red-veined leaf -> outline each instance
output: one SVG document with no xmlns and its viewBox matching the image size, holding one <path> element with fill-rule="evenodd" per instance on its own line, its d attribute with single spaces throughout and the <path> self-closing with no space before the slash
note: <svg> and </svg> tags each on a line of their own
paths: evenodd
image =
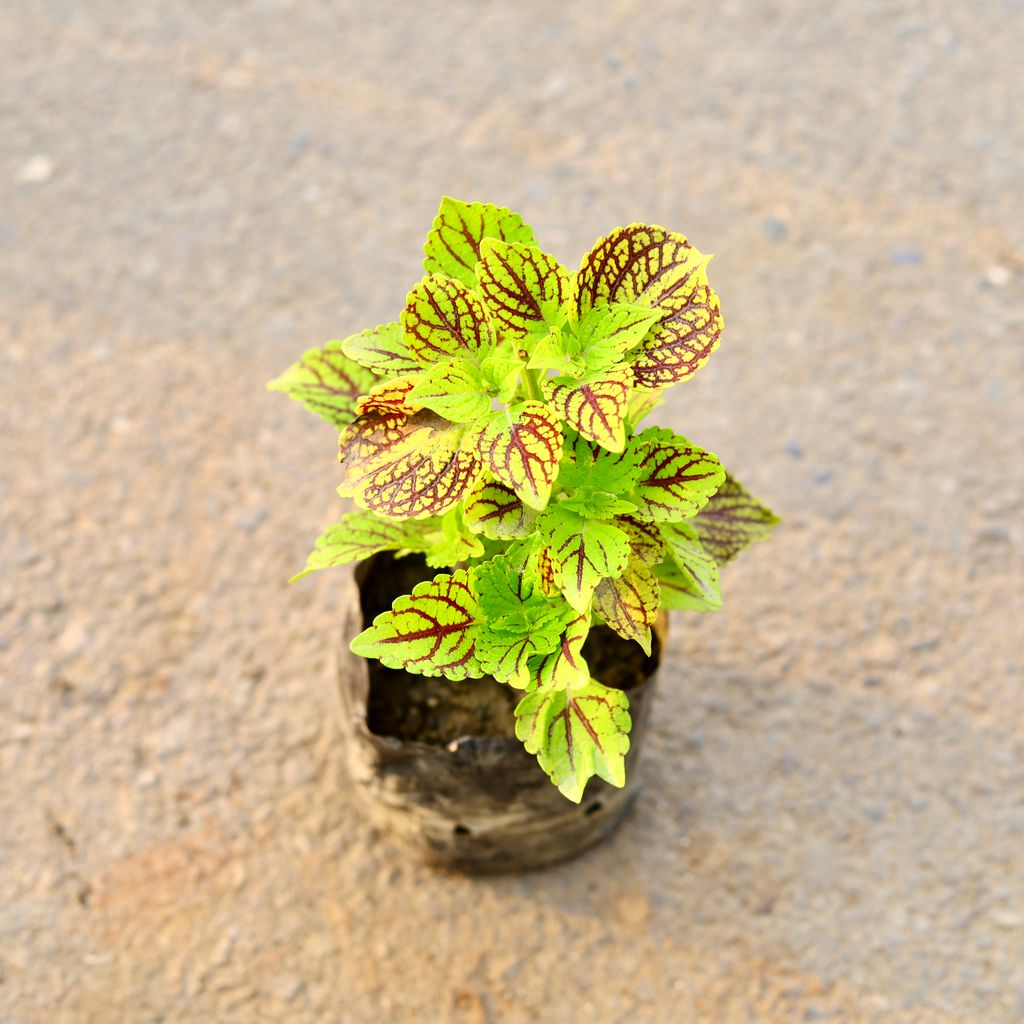
<svg viewBox="0 0 1024 1024">
<path fill-rule="evenodd" d="M 639 559 L 649 566 L 657 565 L 664 558 L 664 545 L 658 525 L 653 522 L 646 522 L 629 515 L 616 517 L 615 523 L 626 533 L 629 541 L 632 557 Z"/>
<path fill-rule="evenodd" d="M 388 376 L 417 372 L 421 366 L 411 357 L 404 339 L 401 323 L 393 322 L 357 333 L 341 342 L 343 353 L 362 366 L 370 369 L 383 376 Z"/>
<path fill-rule="evenodd" d="M 658 582 L 648 565 L 638 558 L 633 558 L 619 578 L 602 580 L 595 589 L 593 607 L 611 629 L 627 640 L 635 640 L 647 654 L 651 653 L 651 627 L 657 618 L 660 596 Z"/>
<path fill-rule="evenodd" d="M 554 413 L 541 402 L 527 401 L 497 412 L 477 436 L 477 448 L 488 472 L 500 482 L 511 488 L 527 505 L 541 510 L 547 505 L 552 483 L 557 475 L 562 447 L 561 428 Z"/>
<path fill-rule="evenodd" d="M 488 238 L 480 247 L 480 261 L 476 269 L 479 290 L 494 322 L 513 335 L 524 336 L 532 332 L 546 332 L 556 320 L 561 307 L 567 296 L 569 281 L 568 274 L 555 258 L 534 247 L 518 243 L 508 243 Z"/>
<path fill-rule="evenodd" d="M 425 364 L 452 357 L 485 357 L 495 348 L 493 332 L 485 307 L 478 296 L 457 280 L 436 274 L 424 278 L 410 291 L 401 319 L 408 348 L 414 359 Z"/>
<path fill-rule="evenodd" d="M 696 515 L 724 480 L 724 470 L 716 457 L 665 428 L 651 428 L 631 439 L 631 445 L 643 446 L 646 452 L 633 496 L 639 501 L 637 514 L 639 518 L 661 522 L 688 518 Z"/>
<path fill-rule="evenodd" d="M 719 343 L 723 323 L 718 298 L 707 282 L 706 266 L 710 258 L 689 244 L 686 238 L 655 225 L 632 224 L 601 238 L 584 258 L 573 282 L 572 306 L 579 317 L 601 303 L 626 302 L 664 310 L 664 315 L 633 360 L 637 386 L 646 389 L 658 389 L 688 378 L 705 363 Z"/>
<path fill-rule="evenodd" d="M 661 583 L 663 604 L 666 608 L 705 611 L 718 609 L 722 605 L 718 564 L 701 542 L 693 525 L 684 523 L 662 524 L 661 529 L 670 559 L 655 569 Z"/>
<path fill-rule="evenodd" d="M 480 258 L 480 245 L 485 238 L 495 238 L 507 242 L 533 245 L 535 240 L 531 228 L 524 223 L 520 215 L 505 208 L 478 202 L 464 202 L 445 196 L 426 240 L 424 268 L 427 273 L 440 273 L 457 279 L 470 288 L 476 285 L 476 266 Z"/>
<path fill-rule="evenodd" d="M 454 680 L 483 677 L 484 672 L 477 660 L 475 649 L 480 613 L 473 591 L 468 570 L 461 569 L 451 575 L 441 574 L 416 586 L 411 594 L 397 598 L 390 611 L 378 615 L 372 625 L 350 642 L 353 653 L 366 658 L 376 658 L 387 667 L 425 675 L 441 675 Z"/>
<path fill-rule="evenodd" d="M 581 652 L 590 629 L 590 614 L 582 614 L 572 619 L 567 625 L 555 649 L 548 654 L 531 660 L 529 689 L 553 687 L 572 688 L 586 685 L 590 679 L 589 670 Z"/>
<path fill-rule="evenodd" d="M 510 540 L 529 536 L 538 513 L 525 505 L 512 489 L 494 481 L 482 477 L 464 499 L 464 513 L 466 525 L 472 530 L 494 540 Z"/>
<path fill-rule="evenodd" d="M 587 781 L 595 774 L 618 788 L 625 783 L 625 755 L 629 748 L 629 731 L 631 724 L 626 693 L 591 680 L 585 686 L 573 689 L 555 687 L 530 691 L 516 707 L 516 732 L 528 751 L 537 755 L 539 763 L 566 797 L 577 803 L 581 801 Z"/>
<path fill-rule="evenodd" d="M 584 437 L 613 452 L 621 452 L 624 447 L 624 424 L 632 382 L 632 372 L 626 367 L 609 370 L 581 381 L 558 377 L 544 382 L 545 393 L 564 420 Z"/>
<path fill-rule="evenodd" d="M 719 565 L 727 562 L 748 546 L 767 537 L 780 519 L 750 494 L 731 475 L 726 474 L 724 482 L 693 521 L 692 525 L 704 546 Z"/>
<path fill-rule="evenodd" d="M 342 341 L 330 341 L 322 349 L 308 349 L 300 360 L 267 384 L 268 390 L 278 391 L 299 402 L 311 411 L 340 428 L 348 424 L 355 413 L 356 402 L 359 396 L 369 390 L 378 380 L 377 375 L 348 358 L 342 350 Z"/>
<path fill-rule="evenodd" d="M 627 535 L 614 524 L 586 518 L 559 504 L 548 509 L 538 520 L 537 528 L 542 541 L 550 549 L 550 556 L 556 567 L 556 582 L 569 603 L 578 611 L 585 611 L 589 606 L 593 591 L 601 579 L 620 575 L 628 563 L 630 549 Z"/>
</svg>

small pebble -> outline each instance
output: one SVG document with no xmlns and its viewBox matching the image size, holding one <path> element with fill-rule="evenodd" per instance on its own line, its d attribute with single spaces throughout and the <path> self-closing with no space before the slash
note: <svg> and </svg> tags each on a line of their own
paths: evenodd
<svg viewBox="0 0 1024 1024">
<path fill-rule="evenodd" d="M 37 154 L 24 163 L 18 171 L 16 177 L 16 183 L 21 185 L 42 184 L 46 182 L 52 177 L 55 167 L 54 161 L 48 156 L 41 154 Z"/>
<path fill-rule="evenodd" d="M 1002 265 L 992 265 L 985 271 L 985 279 L 987 283 L 995 287 L 1005 287 L 1011 280 L 1011 271 L 1006 267 Z"/>
<path fill-rule="evenodd" d="M 893 266 L 901 266 L 920 265 L 924 260 L 924 255 L 920 250 L 912 249 L 898 249 L 890 252 L 890 261 Z"/>
</svg>

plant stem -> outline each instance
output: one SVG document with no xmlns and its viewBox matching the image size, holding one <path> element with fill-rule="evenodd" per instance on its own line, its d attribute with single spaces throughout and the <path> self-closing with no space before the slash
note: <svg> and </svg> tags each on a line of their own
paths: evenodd
<svg viewBox="0 0 1024 1024">
<path fill-rule="evenodd" d="M 540 371 L 526 369 L 522 374 L 521 379 L 525 384 L 527 398 L 538 401 L 544 401 L 543 394 L 540 386 L 539 377 Z"/>
</svg>

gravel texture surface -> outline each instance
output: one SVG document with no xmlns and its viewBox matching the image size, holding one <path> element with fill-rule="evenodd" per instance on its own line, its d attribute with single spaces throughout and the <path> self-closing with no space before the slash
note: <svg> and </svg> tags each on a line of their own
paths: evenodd
<svg viewBox="0 0 1024 1024">
<path fill-rule="evenodd" d="M 717 3 L 346 3 L 9 0 L 0 9 L 0 432 L 0 1019 L 6 1024 L 145 1022 L 504 1022 L 1008 1024 L 1024 1019 L 1024 691 L 1021 687 L 1024 217 L 1023 9 L 1018 2 Z M 674 392 L 664 418 L 713 450 L 786 518 L 782 530 L 728 572 L 724 613 L 678 620 L 649 750 L 649 789 L 622 832 L 580 861 L 536 875 L 485 881 L 432 875 L 363 823 L 345 788 L 329 681 L 344 575 L 284 584 L 337 507 L 332 430 L 262 385 L 308 345 L 392 318 L 419 272 L 420 243 L 442 193 L 500 201 L 524 212 L 546 247 L 570 262 L 613 225 L 646 218 L 684 231 L 709 251 L 728 324 L 722 347 L 698 378 Z"/>
</svg>

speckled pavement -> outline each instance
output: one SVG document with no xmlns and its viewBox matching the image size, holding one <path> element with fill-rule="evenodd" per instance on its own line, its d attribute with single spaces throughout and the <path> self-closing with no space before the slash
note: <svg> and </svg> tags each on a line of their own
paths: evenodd
<svg viewBox="0 0 1024 1024">
<path fill-rule="evenodd" d="M 4 1024 L 501 1022 L 1015 1024 L 1024 1018 L 1024 691 L 1021 686 L 1024 403 L 1024 84 L 1020 64 L 1024 9 L 1019 2 L 716 3 L 434 4 L 10 0 L 0 8 L 0 814 L 0 1019 Z M 692 382 L 674 391 L 664 419 L 714 451 L 786 518 L 776 537 L 729 570 L 722 614 L 677 619 L 650 745 L 646 796 L 616 838 L 576 862 L 532 876 L 483 881 L 432 875 L 363 823 L 344 785 L 329 676 L 345 587 L 342 573 L 285 586 L 318 532 L 338 511 L 332 430 L 262 385 L 307 346 L 393 317 L 418 272 L 421 241 L 442 192 L 520 209 L 548 249 L 571 263 L 608 227 L 645 218 L 683 231 L 707 251 L 728 322 L 722 348 Z"/>
</svg>

